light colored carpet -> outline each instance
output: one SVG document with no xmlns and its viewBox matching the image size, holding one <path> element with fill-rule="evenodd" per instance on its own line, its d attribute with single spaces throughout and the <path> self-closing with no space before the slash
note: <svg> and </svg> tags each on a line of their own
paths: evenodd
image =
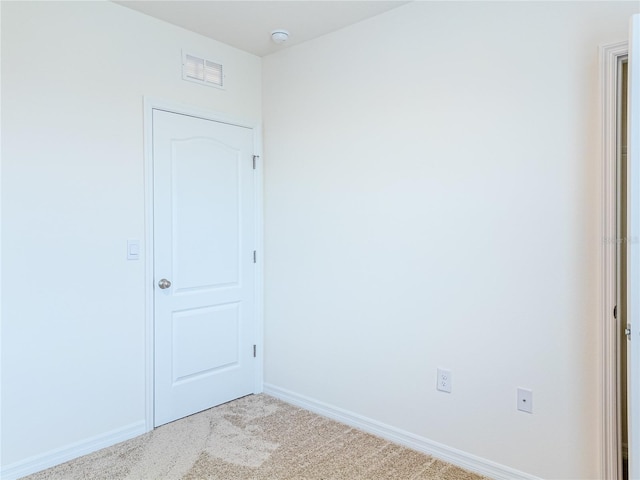
<svg viewBox="0 0 640 480">
<path fill-rule="evenodd" d="M 82 479 L 87 480 L 143 479 L 226 480 L 384 480 L 394 479 L 421 480 L 480 480 L 484 478 L 412 450 L 397 445 L 262 394 L 248 396 L 160 427 L 144 435 L 24 478 L 30 480 Z"/>
</svg>

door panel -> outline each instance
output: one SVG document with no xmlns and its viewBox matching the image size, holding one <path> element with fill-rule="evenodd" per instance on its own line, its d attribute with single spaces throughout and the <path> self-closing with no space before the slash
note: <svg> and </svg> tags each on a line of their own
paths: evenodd
<svg viewBox="0 0 640 480">
<path fill-rule="evenodd" d="M 155 379 L 154 422 L 157 426 L 250 393 L 254 385 L 253 353 L 254 309 L 254 190 L 252 160 L 253 150 L 253 129 L 160 110 L 153 110 L 154 237 Z M 170 282 L 169 288 L 160 288 L 159 283 L 163 278 Z"/>
<path fill-rule="evenodd" d="M 239 303 L 195 309 L 186 311 L 174 312 L 172 317 L 173 377 L 176 384 L 185 380 L 192 380 L 198 376 L 205 376 L 219 369 L 237 366 L 240 355 L 239 334 Z"/>
<path fill-rule="evenodd" d="M 240 177 L 241 153 L 204 137 L 173 141 L 172 167 L 173 251 L 173 263 L 175 293 L 238 283 L 240 273 L 239 262 L 240 192 L 238 181 Z M 202 211 L 202 205 L 208 205 L 207 212 Z"/>
</svg>

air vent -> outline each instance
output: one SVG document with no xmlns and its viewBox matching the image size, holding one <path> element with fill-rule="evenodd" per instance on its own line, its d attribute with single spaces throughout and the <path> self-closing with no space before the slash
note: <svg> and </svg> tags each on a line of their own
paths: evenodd
<svg viewBox="0 0 640 480">
<path fill-rule="evenodd" d="M 223 64 L 191 54 L 183 53 L 183 79 L 201 84 L 220 88 L 224 88 L 224 81 Z"/>
</svg>

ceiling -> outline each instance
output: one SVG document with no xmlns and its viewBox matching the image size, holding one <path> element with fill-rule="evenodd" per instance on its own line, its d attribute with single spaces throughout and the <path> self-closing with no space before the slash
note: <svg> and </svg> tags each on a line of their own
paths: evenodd
<svg viewBox="0 0 640 480">
<path fill-rule="evenodd" d="M 299 1 L 261 0 L 257 1 L 231 0 L 222 1 L 182 0 L 120 0 L 114 2 L 119 4 L 219 41 L 259 56 L 264 56 L 277 51 L 329 33 L 400 6 L 410 2 L 399 0 L 369 0 L 345 1 L 341 0 Z M 289 40 L 284 44 L 278 45 L 271 41 L 271 32 L 277 29 L 286 29 L 290 34 Z"/>
</svg>

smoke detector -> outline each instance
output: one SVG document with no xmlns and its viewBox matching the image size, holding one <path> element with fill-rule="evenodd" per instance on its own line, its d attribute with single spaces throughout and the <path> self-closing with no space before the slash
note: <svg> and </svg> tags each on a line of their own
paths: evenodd
<svg viewBox="0 0 640 480">
<path fill-rule="evenodd" d="M 279 44 L 285 43 L 288 40 L 289 36 L 289 32 L 285 30 L 281 29 L 271 32 L 271 37 L 274 43 Z"/>
</svg>

